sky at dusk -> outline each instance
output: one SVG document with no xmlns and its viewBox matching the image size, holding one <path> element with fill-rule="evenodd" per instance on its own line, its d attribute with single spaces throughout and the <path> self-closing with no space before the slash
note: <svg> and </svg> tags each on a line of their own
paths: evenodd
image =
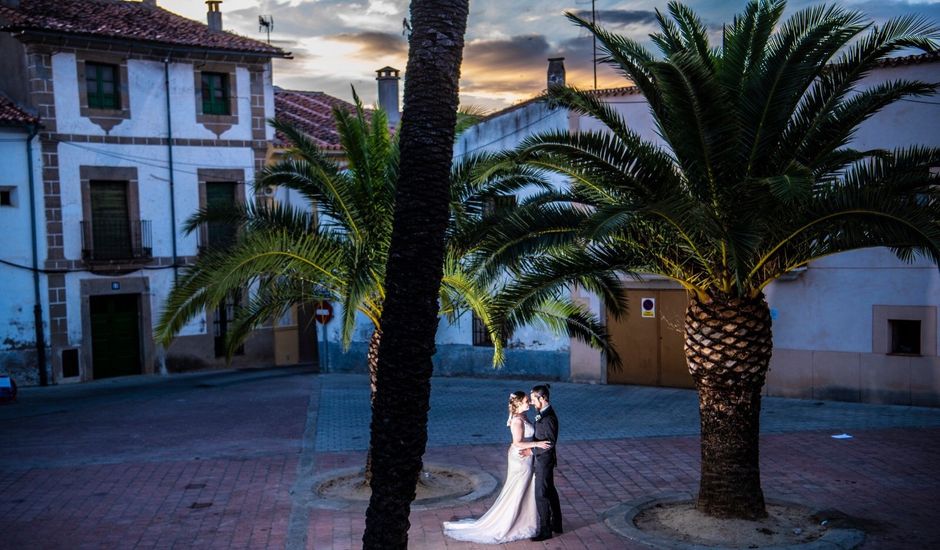
<svg viewBox="0 0 940 550">
<path fill-rule="evenodd" d="M 274 84 L 289 89 L 322 91 L 349 101 L 351 84 L 368 105 L 376 99 L 375 70 L 388 65 L 405 71 L 408 44 L 402 32 L 402 19 L 408 16 L 408 0 L 223 0 L 222 7 L 224 29 L 264 41 L 266 35 L 259 31 L 258 15 L 273 16 L 272 43 L 293 53 L 294 60 L 275 60 Z M 565 57 L 568 84 L 586 88 L 593 87 L 592 41 L 588 33 L 569 22 L 563 15 L 568 10 L 590 18 L 592 0 L 471 0 L 461 83 L 461 103 L 493 110 L 533 96 L 545 88 L 548 57 Z M 648 35 L 655 30 L 654 9 L 665 10 L 666 0 L 594 0 L 597 21 L 610 30 L 648 43 Z M 940 25 L 940 0 L 842 0 L 842 4 L 869 15 L 876 23 L 898 14 L 921 14 Z M 717 40 L 722 25 L 738 13 L 745 2 L 738 0 L 693 0 L 688 2 L 713 32 L 713 40 Z M 160 6 L 195 20 L 205 21 L 206 5 L 200 0 L 158 0 Z M 629 84 L 608 67 L 598 67 L 598 87 L 614 87 Z M 807 0 L 790 0 L 788 13 L 820 2 Z"/>
</svg>

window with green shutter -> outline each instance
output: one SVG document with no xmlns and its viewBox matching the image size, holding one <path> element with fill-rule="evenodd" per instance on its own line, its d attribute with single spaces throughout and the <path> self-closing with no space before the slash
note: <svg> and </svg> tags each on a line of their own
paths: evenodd
<svg viewBox="0 0 940 550">
<path fill-rule="evenodd" d="M 95 259 L 120 259 L 132 257 L 131 250 L 131 238 L 128 208 L 128 183 L 121 181 L 90 181 L 91 216 L 93 243 L 93 252 Z"/>
<path fill-rule="evenodd" d="M 85 69 L 88 108 L 111 109 L 121 109 L 120 103 L 118 75 L 118 68 L 114 65 L 89 62 L 85 62 Z"/>
<path fill-rule="evenodd" d="M 228 75 L 223 73 L 201 72 L 202 104 L 203 114 L 214 115 L 230 115 L 229 105 Z"/>
<path fill-rule="evenodd" d="M 206 205 L 208 209 L 223 212 L 233 207 L 236 203 L 236 182 L 206 182 Z M 208 222 L 208 246 L 212 248 L 228 248 L 235 242 L 238 228 L 235 224 L 223 221 Z"/>
</svg>

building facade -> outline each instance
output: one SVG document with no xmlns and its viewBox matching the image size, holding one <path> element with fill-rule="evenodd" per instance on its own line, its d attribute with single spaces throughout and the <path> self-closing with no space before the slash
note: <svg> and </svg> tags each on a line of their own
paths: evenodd
<svg viewBox="0 0 940 550">
<path fill-rule="evenodd" d="M 155 344 L 151 333 L 177 274 L 205 248 L 224 245 L 233 235 L 234 228 L 210 224 L 186 235 L 183 222 L 203 206 L 255 200 L 254 173 L 263 166 L 272 132 L 265 121 L 274 115 L 271 59 L 288 55 L 276 47 L 222 31 L 219 1 L 209 2 L 208 24 L 188 20 L 158 7 L 155 1 L 135 2 L 104 0 L 3 0 L 0 4 L 0 69 L 7 76 L 0 85 L 0 92 L 39 120 L 35 147 L 41 171 L 36 185 L 38 254 L 45 341 L 48 347 L 47 378 L 54 383 L 90 380 L 119 375 L 184 370 L 225 363 L 219 343 L 239 296 L 226 307 L 197 316 L 166 351 Z M 256 332 L 234 364 L 271 360 L 273 344 L 270 329 Z M 39 366 L 26 359 L 6 368 L 25 383 L 38 380 Z M 2 292 L 0 314 L 18 308 L 32 292 Z M 8 335 L 3 353 L 28 345 L 29 338 Z M 2 264 L 4 281 L 23 278 L 21 267 Z M 29 225 L 16 225 L 16 240 L 30 241 Z M 19 161 L 3 157 L 4 170 Z"/>
<path fill-rule="evenodd" d="M 937 343 L 940 338 L 937 316 L 940 308 L 940 270 L 924 258 L 904 264 L 886 249 L 870 249 L 840 254 L 813 262 L 770 285 L 765 292 L 772 312 L 775 349 L 765 389 L 767 395 L 934 406 L 940 405 L 940 360 Z M 620 370 L 609 369 L 601 354 L 577 341 L 554 341 L 550 335 L 520 335 L 516 348 L 533 349 L 535 343 L 550 343 L 546 360 L 561 352 L 567 358 L 567 372 L 558 377 L 574 381 L 693 387 L 685 362 L 683 324 L 688 297 L 678 284 L 665 279 L 648 278 L 624 281 L 632 308 L 622 320 L 605 319 L 625 366 Z M 494 151 L 514 147 L 526 136 L 546 130 L 600 130 L 599 121 L 550 107 L 535 99 L 494 114 L 465 133 L 457 143 L 455 156 L 482 150 Z M 940 114 L 940 102 L 932 98 L 897 102 L 863 124 L 851 145 L 859 149 L 907 147 L 914 144 L 940 148 L 940 130 L 935 122 Z M 882 65 L 862 82 L 862 88 L 888 80 L 913 79 L 929 82 L 940 82 L 940 56 L 929 54 L 895 59 Z M 633 87 L 596 91 L 603 100 L 614 107 L 639 134 L 652 142 L 660 142 L 645 98 Z M 571 294 L 606 319 L 604 306 L 595 296 L 574 287 Z M 643 317 L 642 301 L 652 298 L 656 315 Z M 549 65 L 549 80 L 558 78 L 558 58 Z"/>
</svg>

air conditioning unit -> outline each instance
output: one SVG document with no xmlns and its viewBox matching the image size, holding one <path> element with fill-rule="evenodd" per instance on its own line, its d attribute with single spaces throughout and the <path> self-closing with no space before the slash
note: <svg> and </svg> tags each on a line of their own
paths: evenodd
<svg viewBox="0 0 940 550">
<path fill-rule="evenodd" d="M 784 281 L 792 281 L 796 280 L 802 276 L 807 270 L 807 266 L 800 266 L 802 267 L 797 267 L 779 276 L 777 280 Z"/>
</svg>

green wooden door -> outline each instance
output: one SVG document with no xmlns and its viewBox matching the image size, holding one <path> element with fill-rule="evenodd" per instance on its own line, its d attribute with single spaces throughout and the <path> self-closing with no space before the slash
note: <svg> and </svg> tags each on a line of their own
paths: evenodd
<svg viewBox="0 0 940 550">
<path fill-rule="evenodd" d="M 111 295 L 90 297 L 90 307 L 92 336 L 92 359 L 93 377 L 96 379 L 128 375 L 141 374 L 140 328 L 138 310 L 139 294 L 117 294 Z"/>
</svg>

